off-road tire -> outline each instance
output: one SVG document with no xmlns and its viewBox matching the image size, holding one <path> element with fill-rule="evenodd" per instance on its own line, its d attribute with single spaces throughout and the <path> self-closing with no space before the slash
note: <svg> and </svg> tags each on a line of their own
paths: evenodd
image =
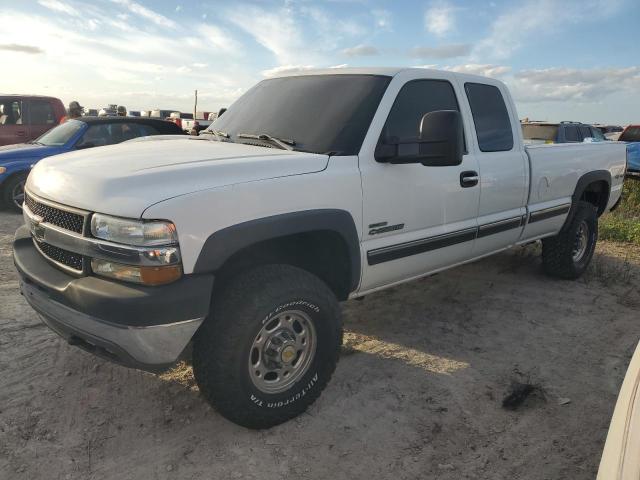
<svg viewBox="0 0 640 480">
<path fill-rule="evenodd" d="M 1 198 L 2 202 L 2 207 L 9 210 L 16 212 L 21 212 L 21 207 L 19 207 L 14 203 L 13 194 L 14 190 L 21 182 L 23 185 L 27 178 L 27 173 L 17 173 L 4 182 L 2 186 Z"/>
<path fill-rule="evenodd" d="M 204 397 L 222 415 L 233 422 L 248 428 L 261 429 L 272 427 L 300 415 L 316 400 L 327 384 L 336 366 L 342 341 L 342 327 L 340 309 L 335 295 L 319 278 L 301 269 L 287 265 L 267 265 L 254 268 L 233 278 L 215 294 L 212 303 L 212 312 L 195 335 L 193 345 L 193 367 L 195 379 Z M 316 333 L 315 354 L 311 355 L 306 372 L 285 391 L 278 393 L 265 393 L 256 387 L 250 375 L 249 361 L 256 336 L 267 323 L 288 309 L 299 309 L 312 322 Z"/>
<path fill-rule="evenodd" d="M 587 268 L 593 255 L 597 241 L 598 233 L 598 221 L 596 207 L 587 202 L 581 201 L 576 205 L 575 214 L 568 224 L 564 226 L 559 235 L 542 239 L 542 254 L 543 268 L 546 274 L 558 278 L 573 280 L 579 278 Z M 574 258 L 581 226 L 588 229 L 585 248 L 583 253 L 578 260 Z"/>
</svg>

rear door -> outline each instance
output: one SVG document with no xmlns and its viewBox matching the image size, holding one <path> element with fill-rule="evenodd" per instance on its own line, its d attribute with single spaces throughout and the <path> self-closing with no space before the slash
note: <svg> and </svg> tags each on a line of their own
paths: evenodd
<svg viewBox="0 0 640 480">
<path fill-rule="evenodd" d="M 0 145 L 6 145 L 19 143 L 23 143 L 29 140 L 28 133 L 28 127 L 24 119 L 23 100 L 16 97 L 0 97 Z"/>
<path fill-rule="evenodd" d="M 26 101 L 28 108 L 27 122 L 29 127 L 29 131 L 28 135 L 30 140 L 37 138 L 58 124 L 54 108 L 51 102 L 47 99 L 40 99 L 34 98 Z"/>
<path fill-rule="evenodd" d="M 500 84 L 492 85 L 483 83 L 465 82 L 464 88 L 475 130 L 471 140 L 479 168 L 480 186 L 480 196 L 478 216 L 478 236 L 473 247 L 473 257 L 480 256 L 504 249 L 516 243 L 521 233 L 526 217 L 526 204 L 528 189 L 528 166 L 526 154 L 519 135 L 515 136 L 512 125 L 519 125 L 516 113 L 510 109 L 511 103 L 506 101 L 508 94 Z"/>
</svg>

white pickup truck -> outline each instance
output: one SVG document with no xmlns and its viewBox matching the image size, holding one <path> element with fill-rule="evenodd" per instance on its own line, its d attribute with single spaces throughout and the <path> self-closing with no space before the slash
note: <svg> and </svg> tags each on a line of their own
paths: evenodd
<svg viewBox="0 0 640 480">
<path fill-rule="evenodd" d="M 375 68 L 318 71 L 264 80 L 248 91 L 209 127 L 211 134 L 197 137 L 158 137 L 42 159 L 26 180 L 25 225 L 16 232 L 14 256 L 24 296 L 50 327 L 72 343 L 121 364 L 152 371 L 171 366 L 191 343 L 194 374 L 202 394 L 228 419 L 251 428 L 268 428 L 300 414 L 321 394 L 337 365 L 342 336 L 339 301 L 352 299 L 510 248 L 542 239 L 542 265 L 547 274 L 573 280 L 583 273 L 593 254 L 597 238 L 598 217 L 619 202 L 626 165 L 626 145 L 611 142 L 524 147 L 516 110 L 505 84 L 492 79 L 436 70 Z"/>
</svg>

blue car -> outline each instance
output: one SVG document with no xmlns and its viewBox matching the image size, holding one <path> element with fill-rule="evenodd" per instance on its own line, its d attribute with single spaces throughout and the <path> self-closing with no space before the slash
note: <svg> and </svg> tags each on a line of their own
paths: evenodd
<svg viewBox="0 0 640 480">
<path fill-rule="evenodd" d="M 83 117 L 70 120 L 50 130 L 35 140 L 28 143 L 0 146 L 0 202 L 6 207 L 20 210 L 24 197 L 24 185 L 31 167 L 41 159 L 70 151 L 114 144 L 135 138 L 153 135 L 183 135 L 184 133 L 175 123 L 157 119 L 133 117 Z"/>
<path fill-rule="evenodd" d="M 627 167 L 627 175 L 630 177 L 640 178 L 640 125 L 628 125 L 617 140 L 627 142 L 627 158 L 628 162 Z"/>
</svg>

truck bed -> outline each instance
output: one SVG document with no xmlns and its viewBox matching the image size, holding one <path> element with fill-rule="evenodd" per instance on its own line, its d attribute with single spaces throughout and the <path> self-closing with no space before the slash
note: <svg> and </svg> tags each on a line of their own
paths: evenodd
<svg viewBox="0 0 640 480">
<path fill-rule="evenodd" d="M 606 169 L 611 175 L 611 190 L 607 209 L 611 208 L 618 200 L 621 194 L 626 164 L 626 144 L 619 142 L 602 142 L 600 143 L 527 145 L 525 150 L 529 158 L 530 180 L 529 205 L 566 201 L 570 201 L 579 178 L 588 172 Z"/>
</svg>

